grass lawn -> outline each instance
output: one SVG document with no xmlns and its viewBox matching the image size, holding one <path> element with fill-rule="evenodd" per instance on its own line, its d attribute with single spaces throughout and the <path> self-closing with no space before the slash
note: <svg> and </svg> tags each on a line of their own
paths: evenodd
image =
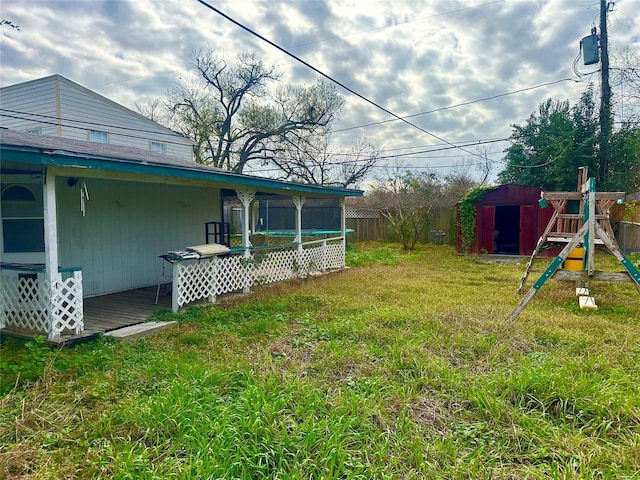
<svg viewBox="0 0 640 480">
<path fill-rule="evenodd" d="M 128 345 L 101 340 L 60 350 L 49 350 L 39 339 L 26 343 L 5 339 L 0 346 L 1 399 L 0 412 L 0 478 L 233 479 L 272 479 L 575 478 L 640 478 L 640 295 L 632 284 L 592 284 L 599 310 L 579 310 L 572 283 L 549 281 L 514 323 L 503 321 L 518 302 L 517 285 L 525 264 L 488 263 L 476 257 L 460 257 L 448 246 L 424 246 L 414 253 L 402 253 L 397 245 L 362 244 L 348 253 L 349 270 L 327 276 L 269 286 L 233 303 L 191 309 L 179 314 L 161 313 L 159 318 L 179 320 L 175 328 Z M 532 274 L 528 287 L 541 274 Z M 596 260 L 611 265 L 607 257 Z"/>
</svg>

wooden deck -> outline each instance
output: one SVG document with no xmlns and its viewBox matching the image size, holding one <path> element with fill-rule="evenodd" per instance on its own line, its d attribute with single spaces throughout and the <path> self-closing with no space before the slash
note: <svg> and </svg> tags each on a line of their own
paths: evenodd
<svg viewBox="0 0 640 480">
<path fill-rule="evenodd" d="M 166 286 L 161 287 L 158 304 L 155 303 L 156 286 L 84 299 L 84 333 L 77 335 L 67 331 L 63 332 L 60 339 L 55 342 L 59 345 L 73 343 L 91 338 L 99 334 L 120 328 L 145 322 L 154 312 L 164 310 L 171 310 L 171 297 L 166 294 Z M 1 330 L 2 335 L 6 334 L 26 338 L 32 338 L 38 332 L 11 327 Z"/>
</svg>

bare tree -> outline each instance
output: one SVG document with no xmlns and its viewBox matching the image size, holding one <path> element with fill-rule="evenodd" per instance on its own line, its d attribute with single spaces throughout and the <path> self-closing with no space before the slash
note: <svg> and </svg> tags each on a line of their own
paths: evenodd
<svg viewBox="0 0 640 480">
<path fill-rule="evenodd" d="M 624 124 L 636 124 L 640 123 L 640 56 L 628 48 L 613 57 L 613 65 L 611 68 L 611 86 L 620 89 L 615 98 L 618 108 L 618 114 Z"/>
<path fill-rule="evenodd" d="M 193 84 L 180 83 L 170 94 L 168 104 L 173 126 L 195 142 L 195 156 L 197 161 L 241 173 L 250 163 L 271 164 L 274 158 L 314 142 L 327 132 L 326 128 L 336 117 L 344 102 L 333 86 L 325 82 L 319 82 L 309 87 L 282 86 L 273 90 L 268 88 L 271 83 L 280 79 L 280 75 L 273 66 L 266 65 L 253 54 L 242 53 L 232 65 L 215 56 L 213 49 L 209 48 L 196 54 L 195 66 L 200 82 Z"/>
<path fill-rule="evenodd" d="M 299 139 L 296 148 L 287 149 L 279 156 L 273 157 L 272 162 L 282 171 L 282 178 L 299 182 L 322 185 L 340 186 L 344 187 L 358 185 L 375 165 L 379 156 L 379 151 L 378 147 L 362 138 L 347 149 L 331 146 L 331 133 L 327 133 Z"/>
<path fill-rule="evenodd" d="M 488 158 L 489 151 L 487 146 L 482 146 L 477 148 L 477 154 L 483 159 L 476 163 L 476 169 L 481 174 L 481 178 L 478 185 L 483 185 L 487 183 L 490 176 L 494 169 L 494 165 L 492 161 Z"/>
<path fill-rule="evenodd" d="M 135 104 L 136 110 L 142 115 L 146 117 L 155 122 L 162 123 L 166 122 L 166 114 L 163 103 L 162 99 L 158 97 L 154 97 L 152 100 L 147 103 L 141 103 L 136 101 Z"/>
<path fill-rule="evenodd" d="M 378 209 L 386 217 L 395 236 L 401 243 L 404 250 L 413 250 L 418 241 L 427 231 L 431 214 L 438 201 L 441 191 L 441 185 L 435 173 L 425 172 L 417 175 L 399 165 L 388 170 L 386 178 L 378 180 L 377 184 L 369 195 L 369 205 Z"/>
</svg>

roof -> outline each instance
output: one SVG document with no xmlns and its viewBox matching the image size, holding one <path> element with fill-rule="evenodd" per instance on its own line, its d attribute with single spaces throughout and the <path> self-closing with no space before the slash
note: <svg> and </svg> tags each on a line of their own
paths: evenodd
<svg viewBox="0 0 640 480">
<path fill-rule="evenodd" d="M 130 109 L 71 80 L 59 74 L 54 74 L 49 76 L 2 87 L 0 89 L 0 93 L 20 89 L 32 85 L 45 84 L 50 82 L 57 83 L 63 83 L 77 90 L 81 91 L 85 94 L 95 98 L 140 120 L 151 125 L 155 128 L 163 130 L 167 133 L 179 138 L 187 143 L 193 143 L 192 141 L 180 133 L 170 129 L 148 118 L 141 114 Z"/>
<path fill-rule="evenodd" d="M 153 152 L 131 147 L 82 141 L 66 138 L 34 134 L 0 128 L 0 158 L 3 164 L 8 161 L 31 165 L 68 167 L 141 174 L 166 178 L 167 176 L 213 182 L 228 188 L 241 188 L 271 192 L 295 194 L 311 194 L 321 196 L 362 196 L 363 192 L 359 190 L 296 183 L 236 173 L 214 167 Z M 159 177 L 158 183 L 163 183 Z"/>
</svg>

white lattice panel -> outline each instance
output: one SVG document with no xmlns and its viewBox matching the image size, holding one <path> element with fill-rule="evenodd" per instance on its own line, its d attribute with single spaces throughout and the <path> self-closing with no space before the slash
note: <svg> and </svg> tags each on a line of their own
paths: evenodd
<svg viewBox="0 0 640 480">
<path fill-rule="evenodd" d="M 76 271 L 74 276 L 63 280 L 61 278 L 53 282 L 51 290 L 51 303 L 53 311 L 52 326 L 50 336 L 56 337 L 65 329 L 73 330 L 77 334 L 81 333 L 84 327 L 83 316 L 83 300 L 82 279 L 80 273 Z"/>
<path fill-rule="evenodd" d="M 293 278 L 299 275 L 299 267 L 298 254 L 297 250 L 291 249 L 285 250 L 275 250 L 265 254 L 257 254 L 252 257 L 251 270 L 251 274 L 252 284 L 267 284 Z"/>
<path fill-rule="evenodd" d="M 76 271 L 75 276 L 64 280 L 60 277 L 51 284 L 45 280 L 20 277 L 5 276 L 2 280 L 2 287 L 0 291 L 2 326 L 7 327 L 12 326 L 37 331 L 47 335 L 51 339 L 58 337 L 63 330 L 70 329 L 80 334 L 83 329 L 83 315 L 82 282 L 80 273 Z"/>
<path fill-rule="evenodd" d="M 216 263 L 215 261 L 207 261 L 188 264 L 177 263 L 173 265 L 177 270 L 178 281 L 177 296 L 179 306 L 196 301 L 209 298 L 215 295 L 214 283 Z"/>
<path fill-rule="evenodd" d="M 345 253 L 344 244 L 340 242 L 333 243 L 327 244 L 326 260 L 328 269 L 334 269 L 343 268 L 345 265 Z"/>
<path fill-rule="evenodd" d="M 45 282 L 30 278 L 3 276 L 2 281 L 2 287 L 1 291 L 2 303 L 3 327 L 8 327 L 12 326 L 22 328 L 29 329 L 48 334 L 49 330 L 49 291 Z"/>
<path fill-rule="evenodd" d="M 331 243 L 316 243 L 306 246 L 301 252 L 294 248 L 290 248 L 267 251 L 263 250 L 254 251 L 251 256 L 236 255 L 228 256 L 211 261 L 188 264 L 175 263 L 174 268 L 178 268 L 178 306 L 228 293 L 246 290 L 255 285 L 267 284 L 307 275 L 311 271 L 344 267 L 344 249 L 342 241 Z"/>
<path fill-rule="evenodd" d="M 324 254 L 323 256 L 324 249 L 322 244 L 314 244 L 314 245 L 304 249 L 303 264 L 304 274 L 314 271 L 319 271 L 323 270 L 324 260 Z"/>
<path fill-rule="evenodd" d="M 217 295 L 238 291 L 244 289 L 247 285 L 246 274 L 245 272 L 247 263 L 242 256 L 237 255 L 219 259 L 218 264 L 218 268 L 216 276 L 215 290 Z"/>
</svg>

